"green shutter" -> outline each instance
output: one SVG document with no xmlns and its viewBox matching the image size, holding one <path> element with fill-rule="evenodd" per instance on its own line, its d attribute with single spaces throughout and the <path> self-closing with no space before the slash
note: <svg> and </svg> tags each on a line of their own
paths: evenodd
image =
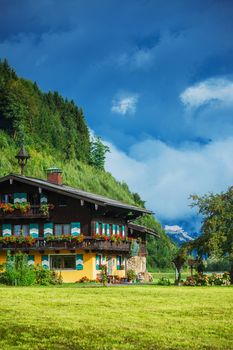
<svg viewBox="0 0 233 350">
<path fill-rule="evenodd" d="M 47 255 L 42 255 L 42 267 L 46 269 L 49 269 L 49 256 Z"/>
<path fill-rule="evenodd" d="M 116 225 L 114 224 L 112 224 L 112 235 L 115 235 L 116 231 Z"/>
<path fill-rule="evenodd" d="M 2 227 L 2 234 L 4 237 L 9 236 L 13 235 L 12 234 L 12 228 L 11 224 L 3 224 Z"/>
<path fill-rule="evenodd" d="M 21 193 L 14 193 L 13 195 L 14 203 L 21 203 Z"/>
<path fill-rule="evenodd" d="M 102 223 L 102 235 L 105 235 L 105 225 L 106 224 Z"/>
<path fill-rule="evenodd" d="M 117 262 L 117 270 L 120 270 L 120 266 L 121 256 L 117 256 L 116 258 Z"/>
<path fill-rule="evenodd" d="M 51 235 L 53 235 L 53 223 L 45 223 L 44 226 L 44 237 Z"/>
<path fill-rule="evenodd" d="M 122 225 L 122 237 L 125 237 L 125 227 L 126 226 Z"/>
<path fill-rule="evenodd" d="M 116 232 L 118 236 L 120 233 L 120 226 L 118 225 L 116 225 Z"/>
<path fill-rule="evenodd" d="M 21 193 L 21 203 L 23 203 L 27 202 L 27 193 Z"/>
<path fill-rule="evenodd" d="M 35 224 L 30 224 L 29 229 L 30 227 L 30 235 L 34 238 L 38 238 L 39 234 L 39 227 L 37 223 L 33 223 Z"/>
<path fill-rule="evenodd" d="M 28 255 L 28 265 L 34 265 L 35 262 L 34 255 Z"/>
<path fill-rule="evenodd" d="M 111 225 L 107 224 L 106 225 L 107 236 L 110 236 L 110 226 Z"/>
<path fill-rule="evenodd" d="M 72 222 L 71 225 L 71 234 L 72 236 L 76 236 L 80 235 L 81 232 L 80 227 L 80 222 Z"/>
<path fill-rule="evenodd" d="M 96 258 L 96 270 L 100 270 L 101 260 L 101 255 L 98 255 L 97 253 Z"/>
<path fill-rule="evenodd" d="M 99 234 L 99 224 L 97 221 L 95 224 L 95 233 L 98 234 Z"/>
<path fill-rule="evenodd" d="M 76 254 L 76 270 L 83 270 L 84 266 L 83 261 L 83 254 Z"/>
<path fill-rule="evenodd" d="M 48 203 L 48 199 L 46 194 L 42 193 L 40 195 L 40 204 L 47 204 Z"/>
<path fill-rule="evenodd" d="M 27 193 L 14 193 L 13 197 L 14 199 L 14 203 L 23 203 L 27 202 Z"/>
</svg>

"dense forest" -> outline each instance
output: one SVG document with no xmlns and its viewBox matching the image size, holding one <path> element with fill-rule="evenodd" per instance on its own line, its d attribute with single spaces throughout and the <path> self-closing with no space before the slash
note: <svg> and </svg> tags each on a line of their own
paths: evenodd
<svg viewBox="0 0 233 350">
<path fill-rule="evenodd" d="M 35 176 L 41 178 L 45 178 L 47 168 L 55 165 L 63 169 L 63 177 L 66 184 L 136 205 L 144 206 L 144 202 L 137 193 L 132 193 L 126 183 L 119 182 L 109 173 L 104 170 L 104 155 L 108 150 L 98 137 L 94 140 L 90 139 L 89 129 L 86 123 L 83 110 L 76 105 L 74 101 L 63 97 L 57 92 L 51 92 L 45 93 L 41 91 L 37 84 L 17 76 L 16 72 L 8 64 L 7 60 L 2 60 L 0 66 L 0 177 L 10 172 L 19 172 L 15 156 L 22 139 L 31 156 L 26 171 L 26 175 Z M 140 218 L 140 223 L 153 229 L 160 234 L 160 239 L 149 237 L 148 248 L 149 253 L 148 262 L 150 268 L 166 268 L 171 266 L 176 247 L 165 234 L 159 222 L 153 216 Z"/>
</svg>

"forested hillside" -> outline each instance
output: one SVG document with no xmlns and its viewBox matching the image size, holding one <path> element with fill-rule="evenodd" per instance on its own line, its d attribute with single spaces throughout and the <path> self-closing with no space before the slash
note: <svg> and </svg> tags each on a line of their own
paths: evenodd
<svg viewBox="0 0 233 350">
<path fill-rule="evenodd" d="M 31 158 L 25 171 L 26 175 L 42 178 L 46 178 L 46 168 L 53 166 L 57 166 L 63 169 L 63 178 L 65 183 L 78 188 L 107 196 L 124 202 L 142 206 L 143 202 L 138 194 L 130 192 L 127 184 L 118 182 L 110 173 L 105 172 L 101 166 L 93 162 L 93 146 L 83 112 L 72 100 L 65 99 L 57 92 L 43 93 L 35 83 L 18 77 L 15 71 L 9 66 L 8 61 L 0 61 L 0 150 L 1 154 L 0 161 L 0 176 L 13 172 L 19 171 L 15 156 L 23 139 Z M 166 267 L 170 265 L 175 248 L 170 239 L 166 237 L 159 223 L 152 217 L 139 219 L 141 223 L 156 230 L 160 234 L 161 239 L 150 238 L 148 247 L 149 253 L 148 263 L 153 267 Z"/>
</svg>

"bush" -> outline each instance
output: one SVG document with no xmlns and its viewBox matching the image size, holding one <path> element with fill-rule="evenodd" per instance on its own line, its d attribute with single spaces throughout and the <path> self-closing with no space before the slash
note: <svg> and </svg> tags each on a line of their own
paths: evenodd
<svg viewBox="0 0 233 350">
<path fill-rule="evenodd" d="M 185 286 L 202 286 L 221 285 L 230 285 L 230 275 L 229 273 L 217 274 L 207 275 L 200 273 L 201 274 L 196 274 L 192 276 L 188 276 L 185 282 L 184 283 Z"/>
<path fill-rule="evenodd" d="M 36 278 L 34 268 L 28 265 L 28 258 L 27 254 L 19 253 L 18 253 L 13 256 L 8 252 L 7 255 L 7 260 L 5 264 L 3 264 L 3 269 L 5 270 L 1 273 L 0 282 L 9 285 L 28 286 L 34 284 Z"/>
<path fill-rule="evenodd" d="M 40 265 L 36 265 L 36 266 L 34 269 L 36 277 L 36 279 L 35 283 L 41 285 L 47 285 L 54 284 L 52 285 L 58 284 L 62 284 L 62 277 L 60 272 L 59 276 L 55 271 L 51 271 L 47 269 Z"/>
<path fill-rule="evenodd" d="M 170 286 L 171 284 L 170 280 L 168 278 L 164 277 L 162 277 L 162 278 L 158 280 L 157 284 L 159 285 L 166 286 Z"/>
<path fill-rule="evenodd" d="M 89 282 L 90 281 L 87 276 L 85 276 L 81 278 L 78 282 L 78 283 L 82 283 Z"/>
<path fill-rule="evenodd" d="M 134 281 L 135 280 L 137 276 L 136 272 L 132 269 L 127 270 L 127 273 L 126 273 L 128 281 Z"/>
</svg>

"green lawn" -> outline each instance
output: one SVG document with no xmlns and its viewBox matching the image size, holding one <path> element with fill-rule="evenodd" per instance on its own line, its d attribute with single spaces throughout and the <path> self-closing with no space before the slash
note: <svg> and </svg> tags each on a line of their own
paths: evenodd
<svg viewBox="0 0 233 350">
<path fill-rule="evenodd" d="M 163 272 L 164 271 L 160 271 L 156 272 L 153 272 L 151 273 L 153 277 L 154 282 L 156 282 L 157 283 L 160 278 L 164 277 L 170 280 L 171 283 L 174 283 L 175 277 L 175 271 Z M 189 271 L 186 271 L 182 272 L 182 279 L 185 280 L 187 276 L 190 276 L 190 272 Z"/>
<path fill-rule="evenodd" d="M 0 311 L 0 349 L 6 350 L 11 349 L 57 349 L 92 349 L 145 349 L 149 350 L 160 349 L 233 349 L 233 287 L 187 287 L 131 286 L 99 287 L 79 288 L 68 286 L 66 288 L 60 287 L 0 287 L 1 298 Z"/>
</svg>

